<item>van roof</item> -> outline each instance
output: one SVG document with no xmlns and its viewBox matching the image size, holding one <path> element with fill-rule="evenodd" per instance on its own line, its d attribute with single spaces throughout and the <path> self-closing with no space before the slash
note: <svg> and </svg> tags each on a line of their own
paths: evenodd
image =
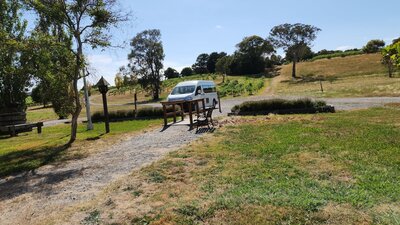
<svg viewBox="0 0 400 225">
<path fill-rule="evenodd" d="M 208 80 L 194 80 L 190 81 L 186 81 L 178 83 L 176 86 L 186 86 L 191 85 L 206 84 L 211 84 L 215 85 L 216 84 L 212 81 Z"/>
</svg>

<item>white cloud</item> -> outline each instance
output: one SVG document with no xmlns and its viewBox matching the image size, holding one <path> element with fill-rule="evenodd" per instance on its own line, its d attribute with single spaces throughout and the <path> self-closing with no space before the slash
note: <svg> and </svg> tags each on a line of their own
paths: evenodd
<svg viewBox="0 0 400 225">
<path fill-rule="evenodd" d="M 351 49 L 354 49 L 356 47 L 352 46 L 340 46 L 336 48 L 336 50 L 340 50 L 343 51 Z"/>
<path fill-rule="evenodd" d="M 215 28 L 218 29 L 222 29 L 224 27 L 220 25 L 216 25 Z"/>
</svg>

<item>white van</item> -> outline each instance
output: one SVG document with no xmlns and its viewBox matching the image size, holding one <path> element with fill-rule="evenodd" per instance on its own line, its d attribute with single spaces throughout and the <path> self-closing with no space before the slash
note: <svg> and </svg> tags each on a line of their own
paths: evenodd
<svg viewBox="0 0 400 225">
<path fill-rule="evenodd" d="M 208 107 L 216 106 L 218 103 L 218 97 L 215 84 L 213 81 L 197 80 L 189 81 L 181 82 L 177 84 L 169 95 L 167 99 L 169 101 L 183 101 L 181 100 L 187 101 L 205 98 L 205 105 L 208 109 Z"/>
</svg>

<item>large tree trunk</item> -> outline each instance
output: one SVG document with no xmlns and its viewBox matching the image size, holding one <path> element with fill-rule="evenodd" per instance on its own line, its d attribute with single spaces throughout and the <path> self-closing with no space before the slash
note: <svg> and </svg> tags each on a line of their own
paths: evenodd
<svg viewBox="0 0 400 225">
<path fill-rule="evenodd" d="M 82 47 L 82 43 L 79 37 L 76 37 L 78 44 L 77 50 L 76 61 L 75 72 L 73 81 L 73 92 L 75 103 L 75 109 L 72 114 L 71 127 L 71 135 L 68 144 L 72 144 L 76 139 L 77 134 L 78 122 L 78 118 L 82 108 L 81 106 L 79 93 L 78 86 L 77 84 L 80 76 L 80 71 L 82 62 L 83 52 Z"/>
<path fill-rule="evenodd" d="M 292 73 L 292 78 L 295 79 L 296 77 L 296 65 L 298 58 L 296 54 L 294 54 L 293 57 Z"/>
<path fill-rule="evenodd" d="M 389 63 L 388 66 L 389 77 L 392 78 L 393 72 L 393 65 Z"/>
</svg>

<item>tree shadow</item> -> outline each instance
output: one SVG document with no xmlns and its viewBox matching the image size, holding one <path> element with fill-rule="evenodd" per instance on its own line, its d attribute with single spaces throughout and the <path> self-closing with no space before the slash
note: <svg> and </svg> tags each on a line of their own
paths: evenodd
<svg viewBox="0 0 400 225">
<path fill-rule="evenodd" d="M 32 171 L 42 166 L 53 162 L 59 157 L 62 152 L 69 148 L 69 145 L 63 145 L 59 146 L 51 147 L 46 147 L 35 149 L 26 150 L 18 151 L 14 151 L 0 156 L 0 179 L 7 176 L 14 175 L 18 173 L 28 171 Z"/>
<path fill-rule="evenodd" d="M 71 179 L 78 176 L 82 174 L 84 169 L 73 169 L 71 170 L 50 172 L 42 174 L 37 174 L 33 172 L 27 172 L 21 175 L 10 178 L 11 179 L 0 180 L 0 200 L 5 200 L 14 198 L 27 193 L 38 193 L 43 194 L 47 196 L 54 194 L 53 189 L 54 185 L 68 179 Z"/>
</svg>

